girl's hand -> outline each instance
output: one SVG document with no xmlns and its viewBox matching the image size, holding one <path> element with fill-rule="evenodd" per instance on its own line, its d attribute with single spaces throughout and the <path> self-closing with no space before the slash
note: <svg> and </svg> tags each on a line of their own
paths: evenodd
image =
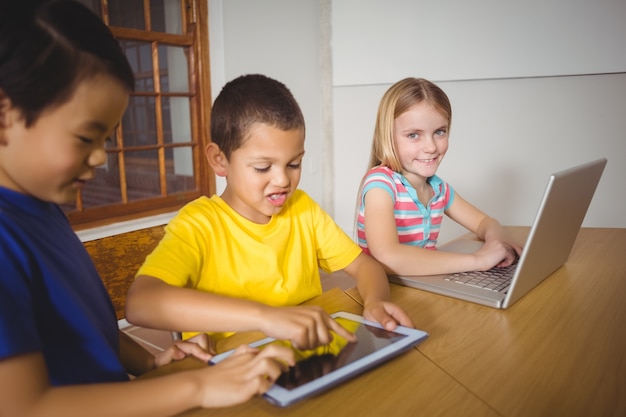
<svg viewBox="0 0 626 417">
<path fill-rule="evenodd" d="M 477 270 L 487 270 L 496 267 L 505 267 L 514 263 L 521 252 L 521 246 L 514 247 L 500 240 L 489 240 L 478 250 L 474 254 L 477 264 Z"/>
</svg>

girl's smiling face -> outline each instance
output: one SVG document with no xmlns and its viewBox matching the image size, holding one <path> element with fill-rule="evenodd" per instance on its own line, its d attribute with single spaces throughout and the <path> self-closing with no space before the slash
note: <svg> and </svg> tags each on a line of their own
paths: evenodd
<svg viewBox="0 0 626 417">
<path fill-rule="evenodd" d="M 440 113 L 433 105 L 423 102 L 414 105 L 394 120 L 394 143 L 399 160 L 402 166 L 402 173 L 410 181 L 424 182 L 435 174 L 448 148 L 448 133 L 449 127 L 447 118 Z"/>
<path fill-rule="evenodd" d="M 129 93 L 117 80 L 105 75 L 97 75 L 79 83 L 71 99 L 62 105 L 44 111 L 32 126 L 27 127 L 20 110 L 10 106 L 9 100 L 0 96 L 2 122 L 0 122 L 0 185 L 7 188 L 50 202 L 65 204 L 75 201 L 78 191 L 84 183 L 94 177 L 95 167 L 106 163 L 105 142 L 119 122 L 128 104 Z"/>
<path fill-rule="evenodd" d="M 263 224 L 268 223 L 272 216 L 280 212 L 285 203 L 298 186 L 301 175 L 302 160 L 304 155 L 304 132 L 299 129 L 285 131 L 262 123 L 256 123 L 250 129 L 248 137 L 240 147 L 232 152 L 228 161 L 223 158 L 223 171 L 219 174 L 227 177 L 227 185 L 222 197 L 235 211 L 252 222 Z"/>
</svg>

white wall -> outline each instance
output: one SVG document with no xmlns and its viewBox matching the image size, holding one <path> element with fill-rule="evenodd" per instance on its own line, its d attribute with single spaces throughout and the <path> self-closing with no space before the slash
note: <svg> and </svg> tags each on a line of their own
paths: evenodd
<svg viewBox="0 0 626 417">
<path fill-rule="evenodd" d="M 453 123 L 450 149 L 438 173 L 468 199 L 506 224 L 530 225 L 550 173 L 601 156 L 608 156 L 609 162 L 585 222 L 586 226 L 626 227 L 626 188 L 622 183 L 626 178 L 626 70 L 624 63 L 625 32 L 615 22 L 626 22 L 626 8 L 622 0 L 601 0 L 603 8 L 593 0 L 531 0 L 520 14 L 519 2 L 498 2 L 498 16 L 485 12 L 495 0 L 483 0 L 473 3 L 485 21 L 493 21 L 510 7 L 511 25 L 498 21 L 501 32 L 510 26 L 531 31 L 524 19 L 548 12 L 550 24 L 541 20 L 541 35 L 553 49 L 541 48 L 549 66 L 532 66 L 550 74 L 531 73 L 529 77 L 491 78 L 485 72 L 456 75 L 452 79 L 420 71 L 419 62 L 432 60 L 412 37 L 394 36 L 397 26 L 408 19 L 398 13 L 398 20 L 384 18 L 380 13 L 417 5 L 428 8 L 437 25 L 429 40 L 444 43 L 427 49 L 455 55 L 456 40 L 465 38 L 472 26 L 451 24 L 447 17 L 461 18 L 460 13 L 435 13 L 434 7 L 452 2 L 394 0 L 389 2 L 345 0 L 210 0 L 212 54 L 221 50 L 222 58 L 212 58 L 213 89 L 240 74 L 260 72 L 281 80 L 290 88 L 302 106 L 307 123 L 307 135 L 305 165 L 301 187 L 327 208 L 342 228 L 352 235 L 354 207 L 358 185 L 367 163 L 375 115 L 379 99 L 392 82 L 404 76 L 426 76 L 437 83 L 448 93 L 453 105 Z M 393 70 L 393 80 L 378 80 L 374 63 L 383 62 L 377 54 L 375 39 L 388 39 L 381 46 L 400 52 Z M 332 16 L 332 45 L 321 44 L 325 5 L 331 2 L 333 13 L 337 13 L 337 5 L 347 6 L 355 25 L 346 25 Z M 537 59 L 535 34 L 529 32 L 527 42 L 506 32 L 510 46 L 518 51 L 517 55 Z M 323 86 L 332 81 L 332 131 L 325 133 Z M 321 52 L 328 46 L 333 46 L 333 80 L 324 79 L 323 65 L 330 64 Z M 442 241 L 462 232 L 444 222 Z M 333 190 L 323 182 L 323 174 L 334 170 Z M 615 71 L 619 73 L 584 75 L 585 69 Z M 575 62 L 599 65 L 569 67 L 563 64 L 573 57 Z M 409 22 L 420 28 L 424 14 L 418 14 Z M 563 36 L 563 27 L 568 31 L 581 30 L 574 38 Z M 354 68 L 361 56 L 364 50 L 368 59 Z M 350 75 L 364 84 L 344 82 Z M 464 48 L 456 50 L 458 60 L 468 51 Z M 554 1 L 568 6 L 561 14 Z M 408 55 L 416 65 L 403 67 Z M 359 47 L 346 50 L 346 39 Z M 330 169 L 323 168 L 326 161 L 334 161 Z M 322 201 L 329 190 L 332 197 L 330 201 Z M 558 51 L 568 54 L 561 62 Z M 333 145 L 331 150 L 324 146 L 329 139 Z M 392 55 L 383 61 L 394 64 Z M 493 35 L 500 33 L 492 24 Z M 220 24 L 214 24 L 217 12 Z"/>
<path fill-rule="evenodd" d="M 266 0 L 262 1 L 246 0 L 209 0 L 209 11 L 212 84 L 212 93 L 215 98 L 224 84 L 240 75 L 252 73 L 261 73 L 283 82 L 291 91 L 302 108 L 306 124 L 305 158 L 303 162 L 303 172 L 300 187 L 321 203 L 324 198 L 324 153 L 332 151 L 326 148 L 323 133 L 322 84 L 320 32 L 320 2 L 316 0 Z M 225 182 L 221 179 L 218 183 L 218 194 L 222 191 Z"/>
<path fill-rule="evenodd" d="M 452 82 L 437 82 L 449 95 L 453 108 L 453 118 L 449 150 L 438 173 L 466 198 L 505 224 L 514 225 L 530 225 L 551 172 L 606 155 L 609 160 L 585 220 L 585 226 L 606 227 L 626 227 L 626 188 L 623 183 L 626 175 L 626 74 L 609 75 Z M 335 219 L 348 233 L 352 233 L 354 208 L 358 186 L 366 167 L 378 100 L 389 85 L 342 87 L 335 89 L 335 154 L 352 155 L 350 159 L 336 160 L 336 172 L 343 172 L 335 180 Z M 463 232 L 448 220 L 443 222 L 442 242 Z"/>
<path fill-rule="evenodd" d="M 450 149 L 439 171 L 464 197 L 506 224 L 530 226 L 550 173 L 602 156 L 608 157 L 608 164 L 585 221 L 584 226 L 626 227 L 626 188 L 622 183 L 626 176 L 626 28 L 626 2 L 611 0 L 531 0 L 524 2 L 485 0 L 468 3 L 460 0 L 418 1 L 334 0 L 332 4 L 333 54 L 334 137 L 335 155 L 350 155 L 350 158 L 335 159 L 334 217 L 341 227 L 352 235 L 357 189 L 368 160 L 375 115 L 380 97 L 393 82 L 408 76 L 425 77 L 437 82 L 448 94 L 454 107 Z M 445 241 L 463 232 L 457 225 L 445 220 L 440 240 Z"/>
<path fill-rule="evenodd" d="M 623 72 L 626 65 L 626 24 L 626 2 L 621 0 L 390 0 L 332 0 L 334 68 L 334 84 L 342 86 L 392 83 L 406 76 L 406 72 L 419 73 L 424 78 L 444 80 L 490 79 Z"/>
</svg>

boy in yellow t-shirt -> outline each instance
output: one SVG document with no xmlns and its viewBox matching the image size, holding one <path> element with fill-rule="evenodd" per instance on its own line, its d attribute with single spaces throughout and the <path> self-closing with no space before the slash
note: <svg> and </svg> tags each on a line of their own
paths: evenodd
<svg viewBox="0 0 626 417">
<path fill-rule="evenodd" d="M 403 309 L 389 302 L 389 288 L 384 269 L 362 251 L 307 194 L 298 189 L 304 152 L 305 124 L 300 107 L 291 93 L 282 83 L 262 75 L 244 75 L 226 84 L 213 104 L 211 118 L 211 143 L 205 148 L 206 156 L 213 171 L 226 179 L 227 186 L 221 196 L 201 197 L 187 204 L 168 224 L 164 238 L 139 270 L 127 296 L 126 316 L 129 321 L 142 326 L 189 332 L 229 332 L 259 330 L 270 336 L 291 341 L 299 349 L 310 349 L 331 342 L 331 330 L 351 341 L 354 336 L 344 329 L 319 307 L 296 305 L 321 293 L 319 267 L 329 272 L 343 270 L 354 278 L 364 302 L 364 316 L 391 330 L 398 324 L 413 326 Z"/>
</svg>

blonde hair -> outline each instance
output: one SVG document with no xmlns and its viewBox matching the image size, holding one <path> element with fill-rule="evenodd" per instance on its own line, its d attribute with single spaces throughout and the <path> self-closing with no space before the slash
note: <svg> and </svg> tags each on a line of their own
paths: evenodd
<svg viewBox="0 0 626 417">
<path fill-rule="evenodd" d="M 416 104 L 424 102 L 433 105 L 447 120 L 450 128 L 452 116 L 452 110 L 448 97 L 442 89 L 433 83 L 423 78 L 405 78 L 391 86 L 385 93 L 380 102 L 377 115 L 368 170 L 379 165 L 384 165 L 397 172 L 401 172 L 402 168 L 395 150 L 394 141 L 394 120 Z"/>
</svg>

